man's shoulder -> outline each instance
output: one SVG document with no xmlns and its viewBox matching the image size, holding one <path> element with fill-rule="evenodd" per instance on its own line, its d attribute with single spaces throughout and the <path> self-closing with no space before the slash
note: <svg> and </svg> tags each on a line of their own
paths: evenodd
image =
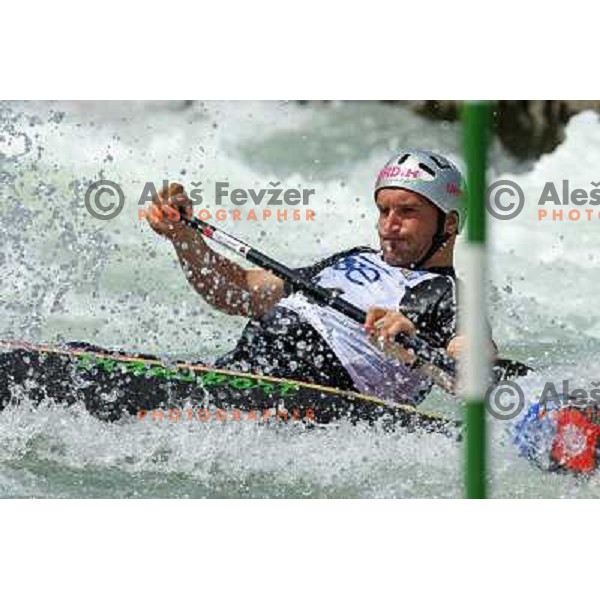
<svg viewBox="0 0 600 600">
<path fill-rule="evenodd" d="M 368 246 L 357 246 L 352 248 L 343 250 L 332 255 L 327 256 L 318 260 L 314 264 L 297 270 L 302 271 L 318 272 L 346 258 L 360 254 L 377 254 L 378 251 Z"/>
<path fill-rule="evenodd" d="M 377 254 L 379 251 L 368 246 L 356 246 L 351 248 L 338 252 L 330 256 L 323 258 L 320 262 L 335 262 L 346 257 L 361 254 Z"/>
<path fill-rule="evenodd" d="M 456 279 L 446 274 L 438 273 L 433 277 L 420 281 L 414 286 L 407 289 L 399 307 L 400 312 L 404 314 L 416 325 L 418 333 L 429 343 L 435 347 L 445 348 L 450 340 L 456 335 L 457 297 Z"/>
<path fill-rule="evenodd" d="M 320 259 L 308 266 L 294 269 L 296 274 L 307 280 L 311 280 L 317 277 L 324 270 L 347 258 L 361 254 L 367 253 L 375 255 L 379 251 L 367 246 L 357 246 L 333 254 Z M 286 282 L 284 289 L 284 295 L 289 295 L 295 291 L 293 285 Z"/>
<path fill-rule="evenodd" d="M 407 286 L 406 298 L 415 298 L 416 303 L 429 311 L 440 305 L 451 306 L 456 304 L 457 296 L 457 286 L 455 278 L 445 274 L 439 273 L 428 273 L 429 276 L 419 279 L 412 285 Z"/>
</svg>

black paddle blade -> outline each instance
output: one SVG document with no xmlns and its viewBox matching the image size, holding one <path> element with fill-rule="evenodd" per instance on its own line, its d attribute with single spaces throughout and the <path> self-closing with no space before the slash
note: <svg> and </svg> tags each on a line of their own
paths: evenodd
<svg viewBox="0 0 600 600">
<path fill-rule="evenodd" d="M 494 364 L 493 369 L 493 377 L 494 381 L 508 380 L 524 376 L 533 371 L 534 369 L 523 363 L 514 360 L 506 359 L 497 359 Z"/>
</svg>

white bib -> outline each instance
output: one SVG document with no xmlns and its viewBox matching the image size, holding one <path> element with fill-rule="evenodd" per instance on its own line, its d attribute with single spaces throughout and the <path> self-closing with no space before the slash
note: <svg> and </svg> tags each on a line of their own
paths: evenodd
<svg viewBox="0 0 600 600">
<path fill-rule="evenodd" d="M 363 325 L 356 323 L 330 307 L 320 306 L 309 301 L 300 291 L 281 300 L 278 304 L 295 312 L 319 332 L 331 348 L 350 375 L 356 387 L 363 393 L 401 402 L 414 402 L 418 400 L 420 391 L 429 387 L 429 381 L 417 372 L 387 356 L 369 342 Z M 413 271 L 391 266 L 384 262 L 380 254 L 372 252 L 362 252 L 342 258 L 331 266 L 325 268 L 318 274 L 316 283 L 323 287 L 343 291 L 341 298 L 365 311 L 373 307 L 378 307 L 397 310 L 407 289 L 425 280 L 436 278 L 437 274 L 424 271 Z"/>
</svg>

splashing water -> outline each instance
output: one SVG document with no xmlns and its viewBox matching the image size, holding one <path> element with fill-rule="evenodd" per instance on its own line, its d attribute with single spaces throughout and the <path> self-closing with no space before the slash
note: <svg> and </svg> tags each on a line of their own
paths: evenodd
<svg viewBox="0 0 600 600">
<path fill-rule="evenodd" d="M 204 191 L 214 189 L 215 181 L 228 181 L 231 188 L 265 187 L 279 180 L 285 188 L 314 188 L 315 222 L 224 222 L 222 227 L 293 266 L 303 266 L 323 256 L 358 244 L 377 245 L 372 187 L 376 172 L 398 145 L 430 147 L 447 153 L 460 164 L 459 125 L 429 122 L 402 108 L 370 103 L 301 106 L 291 103 L 4 103 L 0 105 L 1 246 L 0 336 L 37 342 L 84 340 L 107 347 L 208 361 L 232 348 L 245 320 L 218 314 L 189 288 L 169 244 L 155 236 L 138 216 L 138 200 L 145 181 L 179 180 L 188 187 L 201 180 Z M 393 433 L 347 423 L 307 430 L 301 426 L 205 423 L 100 422 L 78 407 L 67 408 L 50 402 L 35 410 L 25 401 L 0 413 L 0 497 L 198 497 L 452 497 L 462 495 L 461 445 L 439 434 Z M 600 124 L 596 115 L 584 112 L 570 121 L 565 143 L 533 164 L 520 164 L 495 145 L 491 152 L 491 176 L 516 180 L 528 198 L 522 214 L 512 221 L 490 222 L 490 316 L 501 354 L 530 363 L 538 372 L 519 381 L 527 393 L 533 394 L 545 379 L 571 379 L 578 386 L 600 379 L 596 370 L 600 331 L 593 289 L 600 242 L 591 232 L 596 222 L 538 222 L 536 201 L 545 181 L 571 180 L 573 190 L 599 180 L 595 167 L 600 161 Z M 600 488 L 595 477 L 585 482 L 540 471 L 518 456 L 509 444 L 503 423 L 491 423 L 491 493 L 497 496 L 599 496 Z M 107 222 L 91 218 L 82 201 L 88 184 L 100 178 L 118 181 L 126 195 L 125 207 L 118 217 Z M 458 402 L 435 390 L 424 407 L 459 417 Z M 203 208 L 214 209 L 212 193 L 205 193 Z M 459 242 L 456 261 L 460 275 L 463 248 Z"/>
</svg>

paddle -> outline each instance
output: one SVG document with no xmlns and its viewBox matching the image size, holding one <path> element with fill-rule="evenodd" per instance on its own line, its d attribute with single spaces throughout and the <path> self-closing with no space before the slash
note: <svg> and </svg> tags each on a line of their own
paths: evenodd
<svg viewBox="0 0 600 600">
<path fill-rule="evenodd" d="M 188 218 L 185 214 L 180 213 L 182 221 L 206 237 L 228 248 L 257 266 L 267 269 L 288 283 L 296 290 L 302 291 L 305 295 L 317 303 L 331 307 L 358 323 L 363 324 L 366 318 L 365 312 L 341 298 L 338 292 L 324 288 L 300 276 L 293 270 L 231 235 L 206 222 L 194 217 Z M 420 360 L 425 363 L 423 367 L 431 378 L 439 385 L 448 391 L 454 392 L 454 382 L 457 372 L 456 362 L 441 351 L 432 347 L 424 340 L 418 336 L 410 337 L 400 333 L 395 339 L 396 343 L 413 351 Z M 493 374 L 496 380 L 525 375 L 533 369 L 517 361 L 502 359 L 498 359 L 495 363 Z"/>
<path fill-rule="evenodd" d="M 305 295 L 318 304 L 329 306 L 358 323 L 363 324 L 366 318 L 366 313 L 360 309 L 341 298 L 338 292 L 324 288 L 300 276 L 293 270 L 236 238 L 209 224 L 194 217 L 190 218 L 181 213 L 181 220 L 206 237 L 228 248 L 257 266 L 267 269 L 291 285 L 296 291 L 302 291 Z M 410 337 L 400 333 L 395 341 L 404 347 L 413 350 L 416 356 L 423 361 L 442 370 L 446 374 L 452 377 L 456 376 L 456 363 L 444 353 L 431 347 L 427 342 L 418 336 Z"/>
</svg>

